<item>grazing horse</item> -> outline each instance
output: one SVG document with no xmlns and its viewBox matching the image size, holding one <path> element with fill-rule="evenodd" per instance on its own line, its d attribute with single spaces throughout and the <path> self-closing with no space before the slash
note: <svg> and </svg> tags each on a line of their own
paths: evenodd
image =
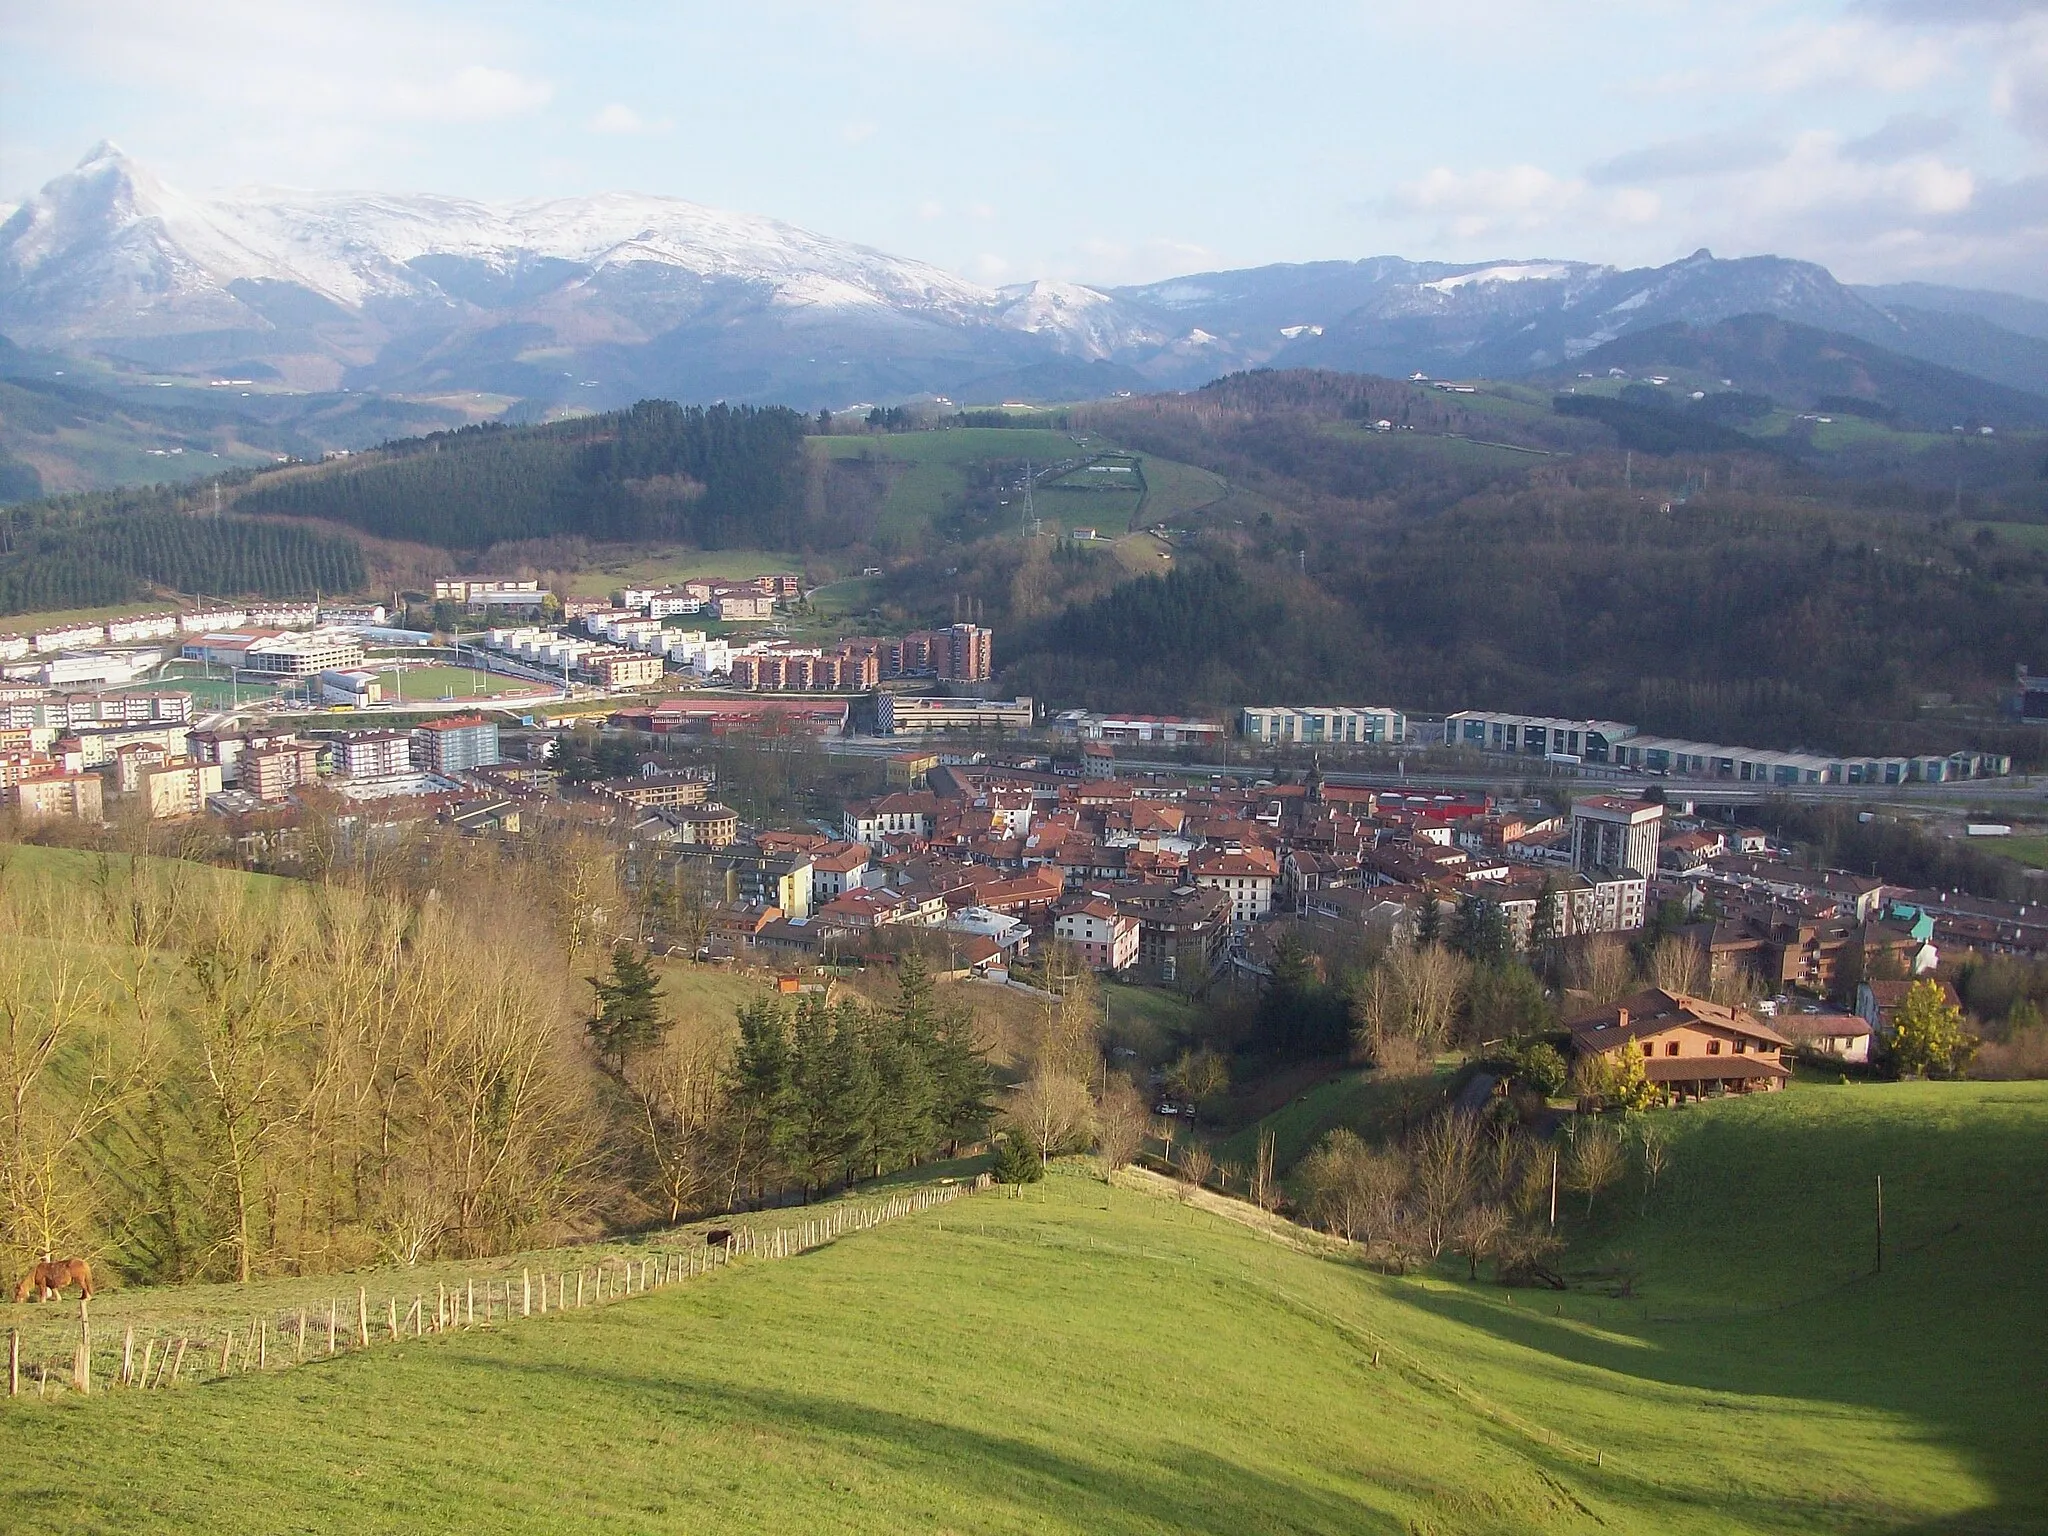
<svg viewBox="0 0 2048 1536">
<path fill-rule="evenodd" d="M 74 1259 L 38 1263 L 21 1281 L 15 1291 L 14 1300 L 18 1303 L 29 1301 L 33 1290 L 38 1301 L 61 1299 L 62 1290 L 75 1283 L 79 1288 L 82 1300 L 89 1299 L 94 1292 L 90 1266 L 84 1259 Z"/>
<path fill-rule="evenodd" d="M 729 1246 L 735 1234 L 729 1229 L 712 1229 L 706 1233 L 705 1239 L 707 1246 L 713 1247 Z"/>
</svg>

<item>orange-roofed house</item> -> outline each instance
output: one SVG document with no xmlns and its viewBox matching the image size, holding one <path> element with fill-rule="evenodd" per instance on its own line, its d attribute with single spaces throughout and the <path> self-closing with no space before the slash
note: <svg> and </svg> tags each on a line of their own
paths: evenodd
<svg viewBox="0 0 2048 1536">
<path fill-rule="evenodd" d="M 1650 989 L 1569 1020 L 1573 1051 L 1576 1056 L 1614 1052 L 1633 1041 L 1643 1053 L 1646 1077 L 1670 1096 L 1679 1099 L 1779 1090 L 1792 1075 L 1782 1056 L 1794 1044 L 1786 1036 L 1745 1011 L 1686 994 Z"/>
</svg>

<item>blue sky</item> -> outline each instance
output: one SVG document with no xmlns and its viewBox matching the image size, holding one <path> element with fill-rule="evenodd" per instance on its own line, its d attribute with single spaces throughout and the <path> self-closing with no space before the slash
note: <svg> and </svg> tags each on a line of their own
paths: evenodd
<svg viewBox="0 0 2048 1536">
<path fill-rule="evenodd" d="M 1851 281 L 1925 279 L 2048 294 L 2048 0 L 1525 0 L 1458 0 L 1440 5 L 935 3 L 568 4 L 294 0 L 13 0 L 0 8 L 0 200 L 13 200 L 109 137 L 176 186 L 193 191 L 247 184 L 443 192 L 498 201 L 629 188 L 760 212 L 999 283 L 1052 275 L 1108 285 L 1212 267 L 1383 254 L 1460 259 L 1540 255 L 1650 264 L 1708 246 L 1724 256 L 1772 251 L 1822 261 Z"/>
</svg>

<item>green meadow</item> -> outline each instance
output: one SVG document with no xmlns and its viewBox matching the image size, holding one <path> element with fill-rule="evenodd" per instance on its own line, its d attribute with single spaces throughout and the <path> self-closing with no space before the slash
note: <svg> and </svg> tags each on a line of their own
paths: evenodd
<svg viewBox="0 0 2048 1536">
<path fill-rule="evenodd" d="M 752 1263 L 617 1304 L 163 1391 L 0 1404 L 0 1493 L 12 1528 L 41 1531 L 290 1531 L 1415 1532 L 2018 1532 L 2048 1529 L 2048 1464 L 2041 1408 L 2048 1336 L 2048 1086 L 2021 1085 L 1817 1086 L 1665 1114 L 1674 1154 L 1657 1190 L 1610 1190 L 1589 1218 L 1573 1209 L 1568 1294 L 1467 1284 L 1452 1267 L 1394 1278 L 1245 1208 L 1186 1204 L 1161 1179 L 1126 1173 L 1113 1188 L 1076 1162 L 1018 1198 L 1000 1190 L 851 1236 L 784 1263 Z M 1875 1275 L 1872 1190 L 1885 1174 L 1888 1252 Z"/>
</svg>

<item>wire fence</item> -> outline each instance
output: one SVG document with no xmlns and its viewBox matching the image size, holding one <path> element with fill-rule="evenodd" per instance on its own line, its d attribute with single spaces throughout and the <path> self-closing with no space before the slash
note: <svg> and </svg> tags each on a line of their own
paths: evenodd
<svg viewBox="0 0 2048 1536">
<path fill-rule="evenodd" d="M 612 1304 L 695 1280 L 738 1264 L 791 1258 L 859 1232 L 939 1207 L 991 1187 L 989 1174 L 969 1180 L 923 1188 L 874 1201 L 848 1202 L 791 1223 L 733 1223 L 710 1230 L 701 1244 L 651 1249 L 579 1265 L 531 1264 L 436 1282 L 433 1291 L 417 1290 L 408 1298 L 384 1285 L 332 1291 L 322 1303 L 264 1309 L 233 1325 L 126 1327 L 118 1338 L 95 1334 L 89 1301 L 81 1300 L 67 1355 L 31 1348 L 25 1358 L 22 1329 L 8 1329 L 7 1396 L 16 1403 L 105 1390 L 160 1390 L 286 1367 L 448 1332 L 503 1328 L 541 1318 Z"/>
</svg>

